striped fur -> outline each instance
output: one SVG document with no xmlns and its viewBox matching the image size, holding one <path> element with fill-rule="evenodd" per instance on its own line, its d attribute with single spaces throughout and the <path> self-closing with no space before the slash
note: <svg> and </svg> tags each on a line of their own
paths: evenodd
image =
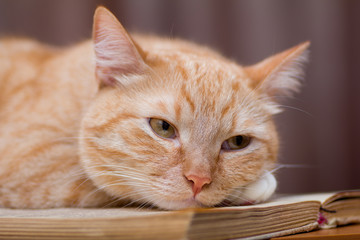
<svg viewBox="0 0 360 240">
<path fill-rule="evenodd" d="M 170 209 L 265 201 L 275 189 L 276 182 L 271 173 L 277 158 L 278 139 L 272 116 L 279 111 L 276 101 L 277 95 L 287 95 L 298 87 L 297 77 L 302 73 L 298 64 L 304 61 L 308 42 L 269 58 L 256 65 L 244 68 L 207 48 L 181 40 L 135 35 L 131 38 L 112 14 L 100 6 L 95 15 L 93 43 L 87 41 L 69 48 L 55 48 L 26 39 L 0 39 L 0 206 L 22 208 L 66 207 L 70 206 L 91 207 L 121 205 L 133 202 Z M 149 118 L 158 118 L 168 121 L 176 128 L 177 137 L 173 139 L 164 139 L 156 135 L 149 125 Z M 248 135 L 253 139 L 248 147 L 237 151 L 226 151 L 220 148 L 223 142 L 236 135 Z M 205 176 L 211 181 L 194 194 L 188 175 Z"/>
</svg>

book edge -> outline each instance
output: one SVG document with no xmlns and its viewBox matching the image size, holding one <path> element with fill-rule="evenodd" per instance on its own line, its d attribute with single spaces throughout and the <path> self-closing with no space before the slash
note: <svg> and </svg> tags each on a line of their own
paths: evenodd
<svg viewBox="0 0 360 240">
<path fill-rule="evenodd" d="M 242 238 L 237 238 L 233 240 L 242 240 L 244 239 L 249 240 L 253 240 L 268 239 L 272 238 L 285 236 L 299 233 L 308 232 L 312 231 L 318 228 L 318 223 L 316 222 L 312 222 L 314 223 L 307 224 L 307 225 L 295 228 L 288 229 L 276 232 L 259 235 L 254 236 L 250 237 Z"/>
</svg>

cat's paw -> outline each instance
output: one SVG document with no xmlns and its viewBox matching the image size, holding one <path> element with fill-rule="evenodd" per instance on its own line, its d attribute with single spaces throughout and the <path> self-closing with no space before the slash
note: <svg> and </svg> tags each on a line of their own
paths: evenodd
<svg viewBox="0 0 360 240">
<path fill-rule="evenodd" d="M 275 178 L 270 172 L 266 171 L 264 175 L 258 180 L 246 186 L 244 191 L 243 192 L 243 197 L 249 201 L 247 202 L 254 203 L 258 203 L 263 202 L 270 198 L 271 196 L 275 191 L 277 184 L 277 182 Z"/>
<path fill-rule="evenodd" d="M 239 195 L 239 189 L 238 191 L 236 191 L 238 194 L 231 194 L 231 197 L 228 198 L 232 204 L 233 205 L 241 205 L 254 204 L 262 202 L 268 200 L 275 191 L 277 184 L 277 182 L 275 178 L 270 172 L 266 171 L 262 176 L 261 178 L 260 178 L 256 181 L 240 188 L 241 190 Z"/>
</svg>

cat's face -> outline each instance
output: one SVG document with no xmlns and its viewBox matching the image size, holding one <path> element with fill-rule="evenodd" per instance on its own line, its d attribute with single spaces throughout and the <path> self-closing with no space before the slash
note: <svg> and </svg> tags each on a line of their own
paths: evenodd
<svg viewBox="0 0 360 240">
<path fill-rule="evenodd" d="M 276 79 L 267 85 L 261 83 L 272 75 L 287 74 L 288 69 L 277 69 L 288 63 L 287 55 L 300 55 L 299 50 L 293 49 L 284 56 L 277 56 L 271 59 L 250 68 L 243 68 L 204 48 L 177 40 L 168 40 L 145 37 L 135 38 L 142 48 L 137 47 L 115 19 L 104 9 L 99 9 L 95 18 L 94 40 L 97 59 L 97 75 L 102 84 L 97 96 L 83 121 L 81 133 L 81 158 L 86 171 L 99 188 L 120 199 L 136 201 L 140 203 L 147 203 L 167 209 L 176 209 L 188 207 L 213 206 L 231 202 L 237 204 L 249 201 L 265 200 L 245 194 L 254 191 L 254 186 L 272 169 L 277 156 L 278 146 L 278 138 L 271 115 L 278 111 L 273 100 L 274 93 L 279 94 L 281 86 L 274 86 Z M 270 195 L 276 186 L 271 187 Z M 264 196 L 257 193 L 253 196 Z"/>
</svg>

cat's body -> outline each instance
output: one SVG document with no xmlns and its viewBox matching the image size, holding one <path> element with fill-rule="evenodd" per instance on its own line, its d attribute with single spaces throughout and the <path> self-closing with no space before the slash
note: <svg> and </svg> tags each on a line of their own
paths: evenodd
<svg viewBox="0 0 360 240">
<path fill-rule="evenodd" d="M 78 135 L 83 112 L 97 92 L 97 84 L 94 74 L 93 54 L 91 43 L 85 43 L 71 49 L 53 49 L 30 40 L 17 40 L 9 39 L 0 41 L 0 130 L 1 136 L 0 153 L 1 157 L 0 180 L 0 205 L 8 207 L 44 207 L 69 206 L 78 203 L 78 197 L 84 194 L 81 190 L 90 191 L 94 188 L 81 174 L 78 152 Z"/>
<path fill-rule="evenodd" d="M 202 206 L 214 206 L 222 203 L 237 204 L 266 200 L 275 190 L 276 182 L 271 174 L 277 156 L 278 142 L 272 116 L 278 109 L 273 98 L 278 94 L 284 94 L 295 89 L 298 84 L 293 75 L 300 72 L 294 64 L 300 61 L 307 44 L 301 45 L 252 67 L 243 68 L 208 49 L 184 41 L 140 36 L 134 37 L 136 45 L 121 26 L 108 11 L 100 7 L 95 18 L 94 31 L 95 53 L 91 40 L 66 49 L 51 48 L 29 40 L 0 39 L 0 206 L 22 208 L 64 207 L 71 206 L 108 206 L 125 201 L 146 203 L 168 209 Z M 159 122 L 161 129 L 155 128 Z"/>
</svg>

